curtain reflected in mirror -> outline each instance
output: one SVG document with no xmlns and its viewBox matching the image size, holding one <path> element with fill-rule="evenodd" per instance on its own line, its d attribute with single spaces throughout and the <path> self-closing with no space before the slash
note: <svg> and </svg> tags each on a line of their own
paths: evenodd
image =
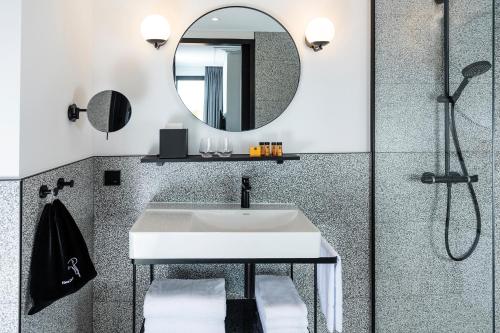
<svg viewBox="0 0 500 333">
<path fill-rule="evenodd" d="M 204 121 L 210 126 L 219 129 L 226 129 L 223 111 L 224 111 L 223 106 L 224 101 L 223 98 L 223 67 L 207 66 L 205 69 L 205 76 L 204 83 L 205 81 L 204 98 Z"/>
</svg>

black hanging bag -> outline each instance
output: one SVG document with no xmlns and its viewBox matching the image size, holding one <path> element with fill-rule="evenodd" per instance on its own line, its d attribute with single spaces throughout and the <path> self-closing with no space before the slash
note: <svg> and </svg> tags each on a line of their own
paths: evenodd
<svg viewBox="0 0 500 333">
<path fill-rule="evenodd" d="M 51 204 L 46 204 L 44 208 L 36 231 L 31 262 L 30 281 L 29 289 L 32 300 L 32 306 L 28 313 L 31 315 L 37 313 L 57 300 L 73 293 L 80 289 L 97 275 L 89 254 L 85 241 L 73 218 L 60 200 L 56 200 Z"/>
</svg>

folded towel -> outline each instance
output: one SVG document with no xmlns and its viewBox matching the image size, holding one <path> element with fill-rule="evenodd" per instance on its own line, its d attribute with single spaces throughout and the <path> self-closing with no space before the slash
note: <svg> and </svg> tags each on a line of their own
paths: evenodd
<svg viewBox="0 0 500 333">
<path fill-rule="evenodd" d="M 308 324 L 307 318 L 290 318 L 286 319 L 282 318 L 284 319 L 278 319 L 270 321 L 267 321 L 261 320 L 261 322 L 264 329 L 265 326 L 265 330 L 271 330 L 280 329 L 278 330 L 287 329 L 300 329 L 307 328 Z"/>
<path fill-rule="evenodd" d="M 255 281 L 255 294 L 259 315 L 262 322 L 267 324 L 277 320 L 288 320 L 296 322 L 301 322 L 305 325 L 300 326 L 307 326 L 307 308 L 298 293 L 291 279 L 285 276 L 258 275 Z"/>
<path fill-rule="evenodd" d="M 337 257 L 337 264 L 322 264 L 318 265 L 318 274 L 317 278 L 321 309 L 326 319 L 328 331 L 333 333 L 335 331 L 342 332 L 343 318 L 343 303 L 342 280 L 342 274 L 341 259 L 337 252 L 333 248 L 324 238 L 322 238 L 320 252 L 320 257 Z"/>
<path fill-rule="evenodd" d="M 282 329 L 267 329 L 269 330 L 264 329 L 264 333 L 309 333 L 309 330 L 306 328 L 286 328 Z"/>
<path fill-rule="evenodd" d="M 193 332 L 200 333 L 225 333 L 225 325 L 224 320 L 214 321 L 192 320 L 180 320 L 176 318 L 171 319 L 155 318 L 149 318 L 145 320 L 144 328 L 146 333 L 189 333 Z"/>
<path fill-rule="evenodd" d="M 305 333 L 303 332 L 309 333 L 307 326 L 307 321 L 305 324 L 303 320 L 295 320 L 294 318 L 288 319 L 290 320 L 282 319 L 274 320 L 270 322 L 261 321 L 262 327 L 264 333 Z"/>
<path fill-rule="evenodd" d="M 155 280 L 149 288 L 146 294 L 144 304 L 144 318 L 170 317 L 195 318 L 199 320 L 203 319 L 224 320 L 226 316 L 226 304 L 225 279 L 189 280 L 167 279 L 165 280 Z"/>
</svg>

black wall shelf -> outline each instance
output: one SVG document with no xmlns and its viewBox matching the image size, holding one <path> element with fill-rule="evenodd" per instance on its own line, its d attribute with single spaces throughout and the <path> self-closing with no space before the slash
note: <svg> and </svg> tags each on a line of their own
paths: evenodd
<svg viewBox="0 0 500 333">
<path fill-rule="evenodd" d="M 220 157 L 216 156 L 209 158 L 204 158 L 199 155 L 190 155 L 186 158 L 166 159 L 159 158 L 159 155 L 150 155 L 146 156 L 141 159 L 141 163 L 155 163 L 159 166 L 161 166 L 165 163 L 180 162 L 225 162 L 248 161 L 275 161 L 279 164 L 283 164 L 284 161 L 289 160 L 300 160 L 300 156 L 295 154 L 285 154 L 281 157 L 250 157 L 249 155 L 241 154 L 235 154 L 228 157 Z"/>
</svg>

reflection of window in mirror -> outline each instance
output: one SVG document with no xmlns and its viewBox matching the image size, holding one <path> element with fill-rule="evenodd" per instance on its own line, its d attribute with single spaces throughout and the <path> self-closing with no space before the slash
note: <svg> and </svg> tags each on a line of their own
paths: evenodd
<svg viewBox="0 0 500 333">
<path fill-rule="evenodd" d="M 176 55 L 176 75 L 177 87 L 182 100 L 197 118 L 215 128 L 237 132 L 255 128 L 255 40 L 245 39 L 183 38 L 180 43 Z M 188 78 L 203 78 L 204 82 L 202 111 L 200 111 L 200 103 L 199 99 L 201 88 Z M 195 94 L 193 89 L 197 89 Z"/>
<path fill-rule="evenodd" d="M 180 96 L 183 101 L 188 109 L 200 120 L 205 122 L 204 111 L 205 85 L 205 76 L 177 76 L 177 89 Z"/>
</svg>

